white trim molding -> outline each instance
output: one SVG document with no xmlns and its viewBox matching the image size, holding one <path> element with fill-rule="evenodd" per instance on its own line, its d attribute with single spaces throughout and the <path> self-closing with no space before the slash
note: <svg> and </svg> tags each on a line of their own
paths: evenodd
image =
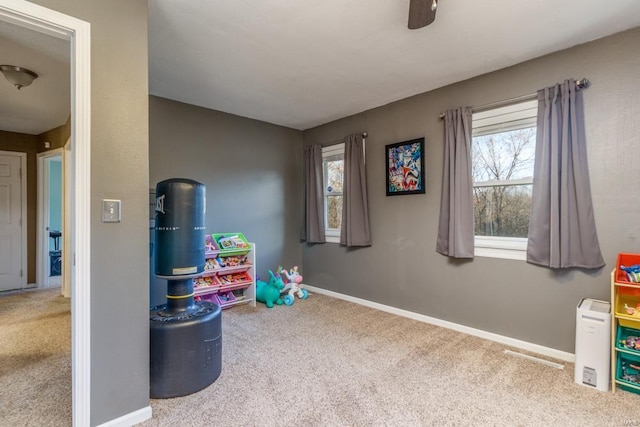
<svg viewBox="0 0 640 427">
<path fill-rule="evenodd" d="M 499 258 L 526 261 L 526 254 L 528 242 L 528 238 L 517 238 L 494 236 L 480 236 L 476 235 L 474 238 L 474 256 Z"/>
<path fill-rule="evenodd" d="M 89 23 L 47 8 L 23 0 L 0 0 L 0 20 L 69 41 L 71 53 L 71 132 L 72 164 L 71 168 L 73 189 L 72 194 L 72 228 L 71 232 L 72 248 L 72 362 L 72 414 L 74 427 L 90 425 L 91 392 L 90 369 L 91 291 L 90 258 L 90 202 L 91 196 L 90 175 L 91 109 L 90 50 L 91 44 Z"/>
<path fill-rule="evenodd" d="M 305 284 L 305 288 L 310 291 L 351 302 L 393 314 L 463 333 L 492 341 L 509 346 L 532 352 L 566 362 L 575 363 L 575 355 L 571 353 L 508 337 L 482 330 L 473 328 L 466 326 L 428 316 L 370 301 Z"/>
<path fill-rule="evenodd" d="M 99 427 L 129 427 L 140 423 L 144 421 L 152 418 L 152 408 L 149 406 L 140 409 L 107 422 L 100 425 Z"/>
</svg>

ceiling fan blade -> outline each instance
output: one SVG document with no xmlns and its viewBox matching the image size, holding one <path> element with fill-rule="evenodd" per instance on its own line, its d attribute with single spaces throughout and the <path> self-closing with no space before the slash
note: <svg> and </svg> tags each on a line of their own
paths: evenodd
<svg viewBox="0 0 640 427">
<path fill-rule="evenodd" d="M 408 29 L 418 29 L 427 26 L 435 20 L 436 11 L 437 9 L 432 10 L 432 6 L 433 0 L 410 0 L 408 23 Z"/>
</svg>

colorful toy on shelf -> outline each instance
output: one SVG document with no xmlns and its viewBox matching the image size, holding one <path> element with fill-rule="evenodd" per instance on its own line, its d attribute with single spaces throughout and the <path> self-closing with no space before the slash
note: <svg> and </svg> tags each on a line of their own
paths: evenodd
<svg viewBox="0 0 640 427">
<path fill-rule="evenodd" d="M 261 280 L 256 281 L 256 300 L 265 303 L 268 308 L 273 308 L 274 303 L 281 306 L 283 302 L 280 296 L 280 291 L 285 287 L 282 278 L 278 275 L 276 275 L 269 269 L 270 279 L 268 283 Z"/>
<path fill-rule="evenodd" d="M 218 267 L 215 260 L 210 258 L 206 260 L 204 268 L 205 271 L 212 271 L 218 268 Z"/>
<path fill-rule="evenodd" d="M 634 265 L 628 266 L 620 265 L 620 270 L 624 271 L 626 274 L 627 278 L 629 282 L 636 283 L 640 282 L 640 264 L 636 264 Z"/>
<path fill-rule="evenodd" d="M 295 266 L 288 271 L 279 266 L 278 270 L 278 274 L 284 276 L 285 290 L 287 293 L 283 299 L 284 303 L 289 306 L 293 304 L 295 300 L 294 295 L 301 299 L 306 299 L 308 296 L 308 291 L 302 288 L 302 282 L 303 278 L 298 270 L 298 266 Z"/>
<path fill-rule="evenodd" d="M 237 235 L 232 235 L 234 236 L 221 237 L 218 239 L 218 243 L 222 249 L 247 248 L 249 246 Z"/>
<path fill-rule="evenodd" d="M 208 287 L 213 286 L 215 285 L 214 281 L 212 277 L 198 277 L 194 279 L 193 280 L 194 286 L 199 287 Z"/>
<path fill-rule="evenodd" d="M 640 337 L 634 336 L 629 336 L 624 339 L 619 340 L 620 346 L 635 350 L 640 350 Z"/>
<path fill-rule="evenodd" d="M 248 256 L 245 255 L 241 256 L 222 256 L 224 257 L 218 256 L 216 259 L 216 261 L 220 267 L 224 268 L 229 267 L 234 267 L 249 264 Z"/>
<path fill-rule="evenodd" d="M 225 274 L 217 276 L 222 285 L 229 285 L 245 283 L 252 281 L 250 277 L 246 272 L 240 272 L 242 273 Z"/>
<path fill-rule="evenodd" d="M 217 249 L 214 244 L 211 236 L 209 235 L 205 237 L 205 251 L 210 252 L 217 250 Z"/>
<path fill-rule="evenodd" d="M 623 380 L 635 383 L 640 383 L 640 366 L 628 363 L 629 367 L 633 370 L 630 374 L 627 369 L 627 363 L 623 360 L 621 363 L 622 378 Z"/>
</svg>

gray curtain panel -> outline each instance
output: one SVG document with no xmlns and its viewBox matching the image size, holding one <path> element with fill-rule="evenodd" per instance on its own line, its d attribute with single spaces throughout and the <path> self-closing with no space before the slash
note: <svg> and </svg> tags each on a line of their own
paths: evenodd
<svg viewBox="0 0 640 427">
<path fill-rule="evenodd" d="M 324 204 L 322 147 L 319 145 L 312 145 L 304 147 L 305 169 L 305 224 L 302 234 L 302 239 L 310 243 L 325 243 Z"/>
<path fill-rule="evenodd" d="M 472 111 L 471 107 L 461 107 L 454 110 L 450 110 L 445 113 L 445 145 L 439 225 L 436 251 L 444 255 L 459 258 L 474 258 L 473 186 L 471 174 Z"/>
<path fill-rule="evenodd" d="M 368 208 L 368 199 L 364 152 L 364 141 L 362 135 L 348 135 L 345 140 L 344 169 L 342 221 L 340 243 L 347 246 L 371 246 L 372 242 L 370 230 Z"/>
<path fill-rule="evenodd" d="M 578 267 L 590 269 L 600 268 L 605 265 L 600 250 L 595 225 L 591 196 L 587 159 L 582 93 L 577 87 L 574 80 L 566 80 L 566 82 L 538 91 L 538 103 L 537 132 L 531 216 L 528 237 L 527 262 L 551 268 L 563 268 Z"/>
</svg>

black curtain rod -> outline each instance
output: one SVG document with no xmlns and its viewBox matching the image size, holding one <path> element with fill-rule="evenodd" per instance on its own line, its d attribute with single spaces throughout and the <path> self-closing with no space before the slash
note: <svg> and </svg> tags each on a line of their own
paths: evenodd
<svg viewBox="0 0 640 427">
<path fill-rule="evenodd" d="M 472 108 L 473 112 L 477 112 L 488 109 L 496 107 L 505 106 L 521 101 L 529 100 L 529 99 L 533 100 L 537 97 L 537 93 L 533 93 L 512 98 L 492 103 L 486 104 L 476 107 Z M 576 81 L 576 87 L 580 89 L 586 88 L 590 85 L 590 81 L 586 78 Z M 444 120 L 445 115 L 444 111 L 440 115 L 440 120 Z"/>
</svg>

